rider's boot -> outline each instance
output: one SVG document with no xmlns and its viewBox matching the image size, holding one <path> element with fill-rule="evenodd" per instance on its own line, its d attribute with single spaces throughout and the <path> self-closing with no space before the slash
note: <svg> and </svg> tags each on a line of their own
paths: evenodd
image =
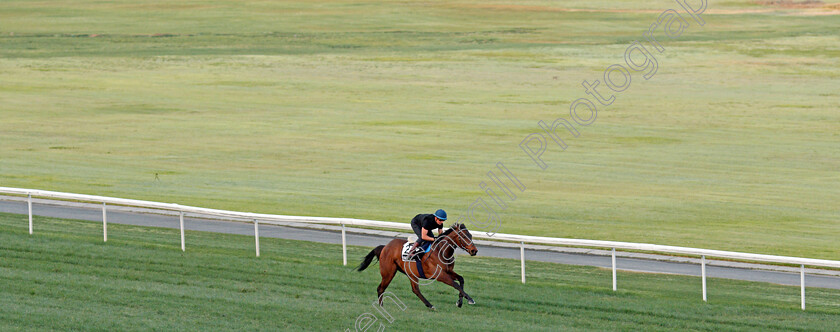
<svg viewBox="0 0 840 332">
<path fill-rule="evenodd" d="M 409 256 L 407 256 L 411 259 L 415 259 L 413 258 L 418 254 L 417 249 L 419 245 L 418 242 L 414 242 L 410 250 L 409 251 Z"/>
</svg>

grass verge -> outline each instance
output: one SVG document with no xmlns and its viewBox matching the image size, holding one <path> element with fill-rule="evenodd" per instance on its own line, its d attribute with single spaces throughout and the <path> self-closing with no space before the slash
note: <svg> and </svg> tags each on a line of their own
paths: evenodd
<svg viewBox="0 0 840 332">
<path fill-rule="evenodd" d="M 357 316 L 375 311 L 371 306 L 379 280 L 377 268 L 360 273 L 341 265 L 340 246 L 265 238 L 261 239 L 261 258 L 254 257 L 252 237 L 189 231 L 187 235 L 187 252 L 180 252 L 178 230 L 110 224 L 108 243 L 101 242 L 101 223 L 40 217 L 35 235 L 28 235 L 25 216 L 0 213 L 0 330 L 343 330 L 352 327 Z M 432 313 L 411 293 L 405 276 L 398 276 L 389 289 L 408 306 L 404 312 L 390 307 L 395 322 L 376 321 L 397 329 L 542 330 L 602 330 L 625 329 L 670 330 L 833 330 L 840 319 L 840 290 L 807 289 L 808 311 L 799 311 L 799 288 L 709 278 L 709 303 L 700 301 L 699 278 L 667 275 L 620 273 L 620 291 L 610 291 L 610 272 L 595 268 L 528 262 L 528 284 L 519 283 L 517 260 L 458 256 L 457 270 L 466 278 L 466 288 L 479 304 L 458 309 L 454 305 L 456 291 L 440 283 L 423 287 L 424 294 L 439 310 Z M 368 252 L 369 248 L 349 247 L 349 254 L 353 261 Z"/>
</svg>

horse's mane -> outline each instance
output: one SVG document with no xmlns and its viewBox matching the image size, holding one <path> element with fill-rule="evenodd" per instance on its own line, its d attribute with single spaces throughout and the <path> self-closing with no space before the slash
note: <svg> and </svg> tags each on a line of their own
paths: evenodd
<svg viewBox="0 0 840 332">
<path fill-rule="evenodd" d="M 438 243 L 437 242 L 442 240 L 455 230 L 456 228 L 460 228 L 462 230 L 467 230 L 467 228 L 464 224 L 456 223 L 446 230 L 436 239 L 434 243 Z M 471 234 L 467 233 L 470 239 L 472 239 L 472 238 Z"/>
</svg>

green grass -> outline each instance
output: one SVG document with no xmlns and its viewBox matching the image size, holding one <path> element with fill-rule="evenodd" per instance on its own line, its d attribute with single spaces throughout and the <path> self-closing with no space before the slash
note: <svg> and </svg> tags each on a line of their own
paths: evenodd
<svg viewBox="0 0 840 332">
<path fill-rule="evenodd" d="M 764 8 L 751 1 L 710 2 L 704 28 L 693 24 L 678 39 L 663 39 L 657 75 L 645 82 L 635 71 L 630 88 L 608 107 L 562 152 L 554 145 L 545 154 L 548 170 L 539 170 L 517 146 L 528 133 L 540 131 L 536 121 L 567 117 L 570 102 L 586 96 L 580 82 L 598 79 L 609 65 L 622 62 L 623 53 L 672 2 L 612 1 L 528 1 L 512 4 L 499 1 L 355 2 L 186 1 L 171 5 L 142 1 L 3 1 L 0 5 L 0 186 L 14 186 L 161 201 L 223 209 L 296 215 L 347 217 L 406 222 L 417 213 L 444 208 L 454 217 L 464 215 L 470 203 L 484 194 L 478 186 L 500 160 L 528 187 L 501 215 L 503 233 L 642 242 L 839 260 L 836 238 L 840 238 L 840 145 L 838 16 L 793 15 L 800 11 L 744 12 Z"/>
<path fill-rule="evenodd" d="M 261 239 L 261 258 L 254 257 L 252 237 L 199 232 L 186 232 L 187 252 L 180 252 L 178 230 L 110 224 L 108 243 L 101 242 L 101 223 L 38 217 L 34 235 L 29 236 L 24 215 L 0 214 L 0 326 L 0 330 L 340 330 L 351 328 L 357 316 L 371 311 L 379 278 L 378 265 L 361 273 L 341 265 L 341 246 L 265 238 Z M 438 330 L 441 323 L 446 330 L 716 330 L 833 330 L 840 316 L 839 290 L 807 288 L 808 311 L 799 310 L 799 288 L 719 279 L 708 279 L 709 303 L 700 301 L 700 278 L 619 272 L 619 292 L 612 292 L 609 270 L 534 262 L 527 262 L 528 284 L 519 283 L 519 262 L 515 260 L 459 256 L 456 270 L 466 278 L 466 289 L 477 301 L 477 305 L 455 308 L 456 291 L 440 283 L 422 287 L 424 294 L 439 310 L 430 313 L 410 290 L 406 276 L 397 276 L 389 289 L 408 306 L 405 311 L 390 310 L 396 321 L 386 325 L 395 329 Z M 348 255 L 353 264 L 371 249 L 350 246 Z"/>
</svg>

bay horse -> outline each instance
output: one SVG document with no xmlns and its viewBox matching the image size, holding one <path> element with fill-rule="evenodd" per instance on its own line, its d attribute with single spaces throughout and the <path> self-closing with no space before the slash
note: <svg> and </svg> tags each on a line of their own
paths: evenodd
<svg viewBox="0 0 840 332">
<path fill-rule="evenodd" d="M 469 304 L 475 304 L 474 300 L 463 290 L 464 278 L 453 271 L 454 265 L 454 252 L 456 248 L 464 249 L 472 256 L 476 255 L 478 250 L 472 242 L 472 236 L 464 224 L 455 223 L 438 237 L 431 246 L 430 250 L 421 260 L 421 266 L 426 275 L 425 279 L 436 280 L 451 286 L 459 291 L 459 298 L 456 303 L 457 307 L 462 307 L 463 297 L 467 298 Z M 386 245 L 378 246 L 365 256 L 357 271 L 364 271 L 376 256 L 380 263 L 380 272 L 382 280 L 377 289 L 380 307 L 382 303 L 382 294 L 389 285 L 398 270 L 410 279 L 412 290 L 429 309 L 435 310 L 434 306 L 421 294 L 419 287 L 420 279 L 416 261 L 403 261 L 401 257 L 402 248 L 407 241 L 403 239 L 393 239 Z M 428 276 L 431 270 L 433 274 Z"/>
</svg>

